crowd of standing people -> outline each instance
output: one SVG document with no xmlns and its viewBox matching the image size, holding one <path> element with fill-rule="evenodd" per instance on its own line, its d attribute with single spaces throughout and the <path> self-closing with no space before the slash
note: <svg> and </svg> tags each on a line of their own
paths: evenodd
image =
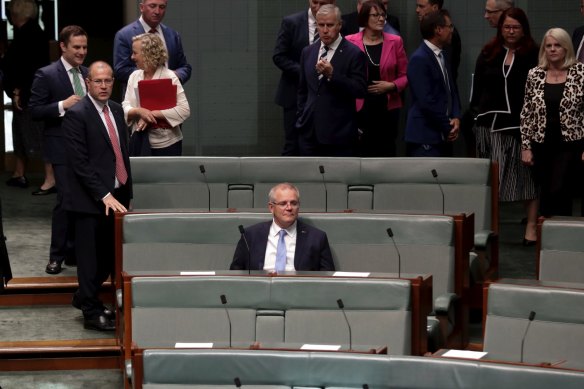
<svg viewBox="0 0 584 389">
<path fill-rule="evenodd" d="M 564 29 L 554 28 L 545 33 L 540 46 L 532 35 L 527 14 L 510 0 L 489 0 L 485 1 L 484 18 L 497 32 L 480 50 L 476 63 L 469 107 L 463 112 L 458 91 L 457 81 L 462 47 L 459 34 L 443 0 L 416 0 L 416 11 L 423 41 L 413 53 L 406 55 L 400 32 L 399 20 L 390 13 L 388 0 L 357 0 L 357 11 L 341 16 L 334 0 L 309 0 L 309 9 L 283 18 L 272 60 L 282 72 L 276 100 L 284 109 L 285 144 L 282 155 L 389 157 L 396 155 L 396 144 L 401 112 L 407 98 L 409 103 L 403 139 L 407 157 L 453 157 L 453 142 L 462 134 L 470 149 L 470 155 L 493 160 L 499 167 L 499 200 L 506 202 L 522 201 L 525 206 L 525 232 L 522 242 L 525 246 L 535 245 L 537 216 L 572 215 L 572 200 L 583 177 L 584 145 L 584 100 L 582 72 L 584 27 L 577 29 L 571 38 Z M 344 44 L 346 40 L 366 55 L 360 55 Z M 349 100 L 354 100 L 353 110 L 347 110 Z M 584 15 L 584 1 L 580 8 Z"/>
</svg>

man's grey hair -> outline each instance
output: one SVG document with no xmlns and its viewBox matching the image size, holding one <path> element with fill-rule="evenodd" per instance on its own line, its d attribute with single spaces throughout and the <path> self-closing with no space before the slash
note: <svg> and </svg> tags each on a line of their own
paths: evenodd
<svg viewBox="0 0 584 389">
<path fill-rule="evenodd" d="M 515 6 L 514 4 L 514 0 L 495 0 L 496 7 L 501 10 L 506 10 L 510 8 Z"/>
<path fill-rule="evenodd" d="M 291 183 L 285 182 L 276 185 L 270 189 L 268 196 L 268 199 L 269 203 L 273 203 L 275 200 L 275 193 L 277 190 L 288 189 L 295 191 L 297 195 L 298 200 L 300 200 L 300 193 L 297 187 Z"/>
<path fill-rule="evenodd" d="M 340 8 L 335 5 L 331 4 L 327 4 L 322 6 L 321 6 L 319 10 L 316 15 L 316 16 L 321 15 L 327 15 L 331 13 L 335 13 L 337 21 L 341 23 L 341 12 Z"/>
</svg>

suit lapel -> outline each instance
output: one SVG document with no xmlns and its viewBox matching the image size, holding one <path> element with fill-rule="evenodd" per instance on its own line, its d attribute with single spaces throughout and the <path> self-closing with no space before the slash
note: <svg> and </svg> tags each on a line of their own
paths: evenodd
<svg viewBox="0 0 584 389">
<path fill-rule="evenodd" d="M 294 257 L 294 263 L 295 269 L 299 269 L 301 264 L 300 263 L 300 259 L 304 257 L 303 253 L 305 251 L 307 235 L 307 231 L 304 224 L 299 220 L 297 222 L 296 241 L 296 245 Z"/>
<path fill-rule="evenodd" d="M 267 245 L 268 237 L 272 221 L 269 221 L 262 224 L 260 233 L 259 234 L 260 238 L 258 246 L 257 244 L 258 249 L 257 253 L 251 253 L 253 262 L 253 258 L 257 258 L 257 270 L 263 270 Z"/>
<path fill-rule="evenodd" d="M 304 46 L 308 46 L 310 43 L 310 39 L 308 31 L 309 25 L 307 12 L 304 12 L 303 14 L 301 23 L 299 24 L 300 28 L 300 33 L 299 35 L 300 41 L 304 42 Z"/>
<path fill-rule="evenodd" d="M 69 96 L 75 93 L 71 82 L 71 80 L 63 64 L 59 58 L 57 67 L 58 71 L 58 77 L 61 85 L 63 85 L 66 90 L 66 94 Z"/>
</svg>

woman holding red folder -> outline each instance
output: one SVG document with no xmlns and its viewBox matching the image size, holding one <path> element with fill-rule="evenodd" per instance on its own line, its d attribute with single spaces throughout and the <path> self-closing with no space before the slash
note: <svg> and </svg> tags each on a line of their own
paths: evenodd
<svg viewBox="0 0 584 389">
<path fill-rule="evenodd" d="M 180 156 L 182 152 L 182 138 L 181 125 L 190 115 L 190 108 L 183 88 L 176 74 L 166 67 L 168 55 L 161 38 L 156 33 L 144 33 L 133 38 L 131 59 L 135 62 L 138 69 L 131 74 L 128 81 L 125 97 L 122 104 L 128 125 L 131 126 L 132 135 L 131 140 L 131 156 Z"/>
</svg>

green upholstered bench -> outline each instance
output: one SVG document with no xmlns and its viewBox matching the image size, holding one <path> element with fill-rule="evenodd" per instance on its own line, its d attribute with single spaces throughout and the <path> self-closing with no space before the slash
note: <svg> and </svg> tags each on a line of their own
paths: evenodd
<svg viewBox="0 0 584 389">
<path fill-rule="evenodd" d="M 515 361 L 521 361 L 521 341 L 525 333 L 531 311 L 535 312 L 535 317 L 530 326 L 524 342 L 524 361 L 532 363 L 556 363 L 564 361 L 561 366 L 584 368 L 584 297 L 584 284 L 505 279 L 489 285 L 487 297 L 488 302 L 485 320 L 484 351 L 488 352 L 488 358 Z"/>
<path fill-rule="evenodd" d="M 348 348 L 351 341 L 353 348 L 364 350 L 386 346 L 395 354 L 423 354 L 426 350 L 426 316 L 431 308 L 431 279 L 420 278 L 412 280 L 385 278 L 318 277 L 286 276 L 216 276 L 137 276 L 128 278 L 124 296 L 124 327 L 123 342 L 126 359 L 130 358 L 131 346 L 142 348 L 172 348 L 177 343 L 214 343 L 227 348 L 231 336 L 233 345 L 246 348 L 255 342 L 295 348 L 302 344 L 336 344 Z M 342 312 L 337 305 L 337 299 L 342 299 L 352 334 L 351 338 Z M 230 334 L 226 307 L 231 318 L 232 330 Z M 222 305 L 221 295 L 226 297 L 226 304 Z"/>
<path fill-rule="evenodd" d="M 546 281 L 575 282 L 584 283 L 584 218 L 571 218 L 559 218 L 544 219 L 538 224 L 539 238 L 539 248 L 537 262 L 537 271 L 538 279 Z"/>
<path fill-rule="evenodd" d="M 471 388 L 475 389 L 514 388 L 547 389 L 551 388 L 578 389 L 584 387 L 584 372 L 532 366 L 526 366 L 489 362 L 406 356 L 382 355 L 368 355 L 337 353 L 247 350 L 142 350 L 134 356 L 131 367 L 133 388 L 157 389 L 162 388 L 222 388 L 234 387 L 234 378 L 239 378 L 243 388 L 249 387 L 270 388 L 348 388 L 361 389 L 365 383 L 372 388 L 432 389 L 437 388 Z"/>
<path fill-rule="evenodd" d="M 497 165 L 486 159 L 462 158 L 371 158 L 265 157 L 157 157 L 131 159 L 134 187 L 134 209 L 190 209 L 204 210 L 209 208 L 209 197 L 205 182 L 209 184 L 212 210 L 264 211 L 267 207 L 267 194 L 270 187 L 279 182 L 288 181 L 297 184 L 300 189 L 303 210 L 319 212 L 346 210 L 365 212 L 442 214 L 442 196 L 437 181 L 441 183 L 444 194 L 444 210 L 446 214 L 475 213 L 474 253 L 469 258 L 471 275 L 478 297 L 482 294 L 483 280 L 495 279 L 498 271 L 498 198 Z M 206 166 L 205 176 L 200 171 L 200 165 Z M 430 172 L 434 169 L 438 173 L 436 180 Z"/>
</svg>

